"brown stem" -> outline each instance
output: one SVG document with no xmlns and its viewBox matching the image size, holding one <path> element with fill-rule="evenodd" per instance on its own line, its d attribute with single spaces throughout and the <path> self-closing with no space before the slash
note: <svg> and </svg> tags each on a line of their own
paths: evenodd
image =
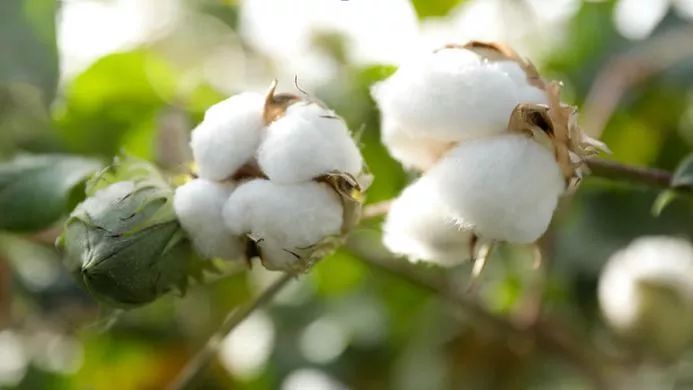
<svg viewBox="0 0 693 390">
<path fill-rule="evenodd" d="M 587 159 L 587 164 L 591 172 L 591 176 L 601 177 L 617 181 L 624 181 L 646 185 L 658 188 L 669 188 L 671 182 L 672 174 L 668 171 L 652 168 L 632 166 L 626 165 L 613 161 L 596 158 Z"/>
<path fill-rule="evenodd" d="M 202 373 L 217 352 L 222 341 L 229 333 L 253 312 L 260 307 L 270 302 L 277 293 L 292 279 L 294 275 L 289 273 L 285 273 L 257 297 L 240 308 L 236 308 L 231 311 L 219 328 L 208 340 L 201 350 L 198 351 L 186 364 L 168 388 L 172 390 L 181 390 L 190 387 L 198 375 Z"/>
</svg>

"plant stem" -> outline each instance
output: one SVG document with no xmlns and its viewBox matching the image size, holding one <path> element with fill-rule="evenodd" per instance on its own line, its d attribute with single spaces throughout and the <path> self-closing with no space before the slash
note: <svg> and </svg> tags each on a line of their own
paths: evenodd
<svg viewBox="0 0 693 390">
<path fill-rule="evenodd" d="M 257 309 L 271 301 L 276 294 L 295 276 L 290 273 L 285 273 L 254 299 L 241 307 L 233 309 L 227 316 L 217 331 L 210 337 L 206 343 L 186 364 L 168 388 L 171 390 L 181 390 L 190 386 L 200 373 L 202 373 L 217 352 L 222 341 L 229 333 L 252 313 Z"/>
<path fill-rule="evenodd" d="M 587 160 L 587 165 L 591 171 L 591 176 L 599 177 L 619 181 L 625 181 L 633 183 L 641 184 L 657 188 L 669 188 L 671 183 L 672 175 L 670 172 L 654 168 L 640 167 L 627 165 L 613 161 L 596 158 L 591 158 Z"/>
</svg>

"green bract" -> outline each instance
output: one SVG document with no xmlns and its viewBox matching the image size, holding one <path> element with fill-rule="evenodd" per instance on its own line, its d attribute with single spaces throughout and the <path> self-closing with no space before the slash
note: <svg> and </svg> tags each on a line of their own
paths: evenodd
<svg viewBox="0 0 693 390">
<path fill-rule="evenodd" d="M 65 249 L 65 263 L 81 284 L 99 300 L 110 305 L 125 307 L 137 306 L 151 301 L 174 288 L 185 290 L 189 268 L 196 261 L 182 232 L 172 207 L 173 190 L 152 166 L 145 162 L 128 160 L 123 162 L 116 162 L 113 166 L 98 174 L 87 184 L 87 199 L 76 207 L 65 224 L 65 229 L 58 243 Z"/>
</svg>

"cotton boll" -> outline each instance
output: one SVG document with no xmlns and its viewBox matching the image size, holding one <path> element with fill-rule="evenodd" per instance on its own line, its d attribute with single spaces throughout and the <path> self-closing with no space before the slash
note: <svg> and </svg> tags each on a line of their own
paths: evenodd
<svg viewBox="0 0 693 390">
<path fill-rule="evenodd" d="M 457 265 L 470 257 L 471 232 L 458 224 L 447 214 L 445 209 L 440 202 L 433 183 L 427 177 L 423 177 L 405 189 L 390 207 L 383 229 L 383 241 L 387 248 L 394 253 L 407 256 L 412 261 L 421 260 L 447 266 Z"/>
<path fill-rule="evenodd" d="M 324 108 L 314 103 L 301 102 L 289 106 L 285 114 L 270 125 L 258 152 L 258 162 L 263 172 L 273 181 L 280 183 L 295 183 L 307 181 L 332 171 L 346 172 L 355 176 L 362 170 L 362 161 L 360 153 L 352 138 L 343 120 L 335 115 L 333 111 Z"/>
<path fill-rule="evenodd" d="M 527 74 L 516 61 L 501 61 L 489 64 L 489 67 L 495 68 L 502 72 L 506 73 L 513 81 L 517 87 L 518 103 L 548 104 L 548 99 L 545 91 L 528 83 Z"/>
<path fill-rule="evenodd" d="M 461 223 L 469 224 L 478 235 L 485 238 L 516 243 L 530 243 L 538 239 L 547 229 L 559 197 L 565 189 L 565 181 L 551 151 L 524 135 L 518 134 L 505 134 L 494 137 L 474 140 L 459 145 L 448 154 L 427 174 L 434 183 L 442 202 L 450 211 L 453 217 Z"/>
<path fill-rule="evenodd" d="M 505 70 L 486 60 L 482 60 L 478 55 L 469 50 L 458 48 L 447 48 L 425 56 L 417 61 L 404 64 L 388 79 L 374 86 L 372 94 L 380 109 L 383 118 L 406 125 L 412 136 L 421 135 L 444 141 L 459 141 L 502 132 L 505 128 L 513 108 L 525 98 L 514 80 Z"/>
<path fill-rule="evenodd" d="M 327 237 L 340 234 L 343 220 L 343 211 L 341 201 L 331 187 L 323 183 L 309 182 L 294 184 L 279 184 L 267 180 L 257 179 L 241 184 L 230 196 L 223 209 L 223 217 L 227 227 L 235 234 L 247 234 L 255 239 L 264 257 L 263 262 L 269 269 L 285 269 L 284 265 L 293 264 L 301 260 L 305 251 Z M 273 254 L 281 254 L 277 260 Z"/>
<path fill-rule="evenodd" d="M 194 159 L 197 164 L 199 176 L 212 180 L 223 180 L 233 175 L 236 171 L 253 157 L 260 142 L 263 126 L 263 113 L 265 98 L 259 93 L 241 93 L 214 105 L 208 109 L 203 120 L 192 132 L 191 143 Z"/>
<path fill-rule="evenodd" d="M 447 150 L 451 148 L 453 144 L 451 142 L 441 141 L 428 137 L 419 135 L 412 135 L 412 132 L 404 131 L 403 127 L 393 121 L 383 118 L 381 127 L 383 144 L 386 146 L 390 155 L 402 163 L 405 167 L 420 170 L 426 170 L 433 166 Z"/>
<path fill-rule="evenodd" d="M 693 246 L 685 240 L 669 237 L 652 236 L 639 238 L 625 248 L 612 255 L 604 269 L 600 278 L 598 293 L 601 309 L 609 324 L 618 332 L 626 336 L 632 336 L 667 355 L 676 354 L 693 340 Z"/>
<path fill-rule="evenodd" d="M 243 252 L 240 238 L 229 233 L 224 224 L 222 217 L 222 209 L 225 202 L 234 189 L 234 184 L 213 182 L 205 179 L 195 179 L 177 188 L 174 197 L 174 209 L 182 226 L 191 239 L 196 250 L 204 256 L 211 258 L 217 257 L 225 259 L 239 259 Z"/>
</svg>

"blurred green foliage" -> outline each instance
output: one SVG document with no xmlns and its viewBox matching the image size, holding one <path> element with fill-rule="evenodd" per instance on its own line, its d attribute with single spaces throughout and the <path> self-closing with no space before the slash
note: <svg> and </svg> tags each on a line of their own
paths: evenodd
<svg viewBox="0 0 693 390">
<path fill-rule="evenodd" d="M 257 267 L 247 272 L 228 266 L 223 277 L 213 278 L 208 284 L 192 286 L 183 298 L 171 293 L 149 305 L 123 313 L 105 312 L 81 290 L 59 263 L 60 255 L 53 247 L 55 225 L 79 199 L 85 177 L 121 152 L 156 162 L 198 122 L 207 106 L 247 86 L 240 82 L 225 90 L 190 72 L 191 62 L 209 63 L 182 49 L 197 36 L 166 36 L 104 56 L 57 89 L 59 74 L 55 27 L 57 2 L 53 0 L 4 0 L 0 2 L 0 158 L 6 164 L 0 165 L 0 342 L 9 352 L 8 335 L 22 339 L 19 380 L 0 382 L 0 386 L 34 389 L 143 389 L 164 387 L 232 309 L 255 295 L 270 277 Z M 349 246 L 318 263 L 309 275 L 303 276 L 263 311 L 272 319 L 273 343 L 267 360 L 254 375 L 243 376 L 219 359 L 204 374 L 198 388 L 275 389 L 295 370 L 308 367 L 319 369 L 353 389 L 520 388 L 589 388 L 589 381 L 573 367 L 527 343 L 474 327 L 467 316 L 434 296 L 385 271 L 365 264 L 351 244 L 375 256 L 388 256 L 379 242 L 380 219 L 365 221 L 354 233 Z M 603 340 L 607 334 L 598 311 L 595 292 L 599 271 L 610 254 L 636 237 L 650 233 L 693 237 L 693 203 L 688 196 L 660 205 L 657 217 L 650 212 L 659 194 L 651 189 L 588 177 L 578 192 L 559 208 L 544 244 L 546 277 L 532 268 L 528 248 L 501 247 L 491 258 L 479 292 L 481 303 L 494 313 L 511 318 L 522 317 L 538 299 L 544 312 L 560 316 L 592 339 Z M 616 161 L 677 171 L 676 184 L 691 185 L 691 160 L 682 163 L 693 147 L 691 60 L 653 76 L 626 93 L 603 133 Z M 363 154 L 375 180 L 366 197 L 369 203 L 393 198 L 413 177 L 387 154 L 380 141 L 378 111 L 370 97 L 369 86 L 394 72 L 391 66 L 350 63 L 340 40 L 323 34 L 314 45 L 332 45 L 341 50 L 322 50 L 334 56 L 335 72 L 328 83 L 310 90 L 342 116 L 359 136 Z M 541 71 L 565 82 L 570 99 L 581 106 L 597 74 L 611 58 L 643 44 L 620 37 L 612 22 L 615 1 L 578 1 L 579 8 L 561 30 L 561 42 L 542 58 L 534 59 Z M 269 83 L 279 65 L 243 43 L 225 53 L 234 70 L 245 65 L 243 77 Z M 336 322 L 344 344 L 332 359 L 317 360 L 309 354 L 311 325 L 322 320 Z M 235 1 L 189 1 L 184 2 L 187 14 L 221 20 L 236 40 L 239 10 Z M 472 0 L 414 0 L 414 10 L 423 21 L 439 18 Z M 443 271 L 452 283 L 466 284 L 470 266 Z M 686 24 L 671 12 L 654 33 Z M 24 152 L 61 152 L 48 157 L 12 160 Z M 325 348 L 334 340 L 319 333 L 314 342 Z M 678 381 L 681 373 L 661 369 L 658 373 Z M 441 271 L 417 264 L 420 273 Z M 10 376 L 0 369 L 0 380 Z M 65 152 L 86 157 L 66 157 Z"/>
</svg>

